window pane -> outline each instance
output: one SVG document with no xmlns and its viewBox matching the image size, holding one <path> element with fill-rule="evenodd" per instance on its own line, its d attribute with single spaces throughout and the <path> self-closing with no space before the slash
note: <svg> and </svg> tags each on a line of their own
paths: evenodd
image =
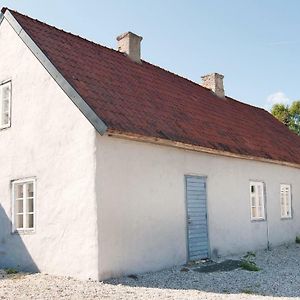
<svg viewBox="0 0 300 300">
<path fill-rule="evenodd" d="M 34 227 L 33 214 L 27 214 L 26 217 L 26 228 L 32 228 Z"/>
<path fill-rule="evenodd" d="M 255 186 L 253 185 L 251 185 L 251 193 L 254 193 L 255 191 Z"/>
<path fill-rule="evenodd" d="M 33 199 L 27 199 L 27 203 L 26 212 L 34 212 L 34 203 Z"/>
<path fill-rule="evenodd" d="M 23 198 L 23 184 L 17 184 L 15 187 L 16 198 Z"/>
<path fill-rule="evenodd" d="M 9 83 L 8 83 L 4 86 L 3 91 L 3 99 L 5 100 L 9 99 L 10 94 L 10 90 Z"/>
<path fill-rule="evenodd" d="M 16 228 L 23 228 L 23 215 L 17 215 L 16 218 Z"/>
<path fill-rule="evenodd" d="M 16 200 L 16 213 L 23 213 L 23 200 Z"/>
<path fill-rule="evenodd" d="M 4 100 L 3 103 L 2 109 L 4 112 L 8 112 L 9 108 L 9 101 L 8 100 Z"/>
<path fill-rule="evenodd" d="M 258 209 L 258 217 L 261 218 L 263 217 L 263 210 L 261 206 L 259 206 Z"/>
<path fill-rule="evenodd" d="M 26 187 L 27 185 L 27 197 L 33 197 L 34 196 L 33 189 L 33 183 L 27 183 Z"/>
<path fill-rule="evenodd" d="M 251 213 L 253 218 L 256 218 L 256 208 L 254 207 L 251 208 Z"/>
<path fill-rule="evenodd" d="M 3 112 L 2 119 L 2 124 L 0 125 L 7 125 L 9 122 L 9 116 L 8 112 Z"/>
<path fill-rule="evenodd" d="M 287 199 L 286 195 L 284 195 L 283 208 L 284 214 L 286 217 L 286 212 L 288 207 L 287 206 Z"/>
<path fill-rule="evenodd" d="M 258 206 L 262 206 L 262 195 L 258 195 Z"/>
<path fill-rule="evenodd" d="M 260 185 L 257 185 L 257 192 L 259 196 L 262 194 L 262 189 Z"/>
</svg>

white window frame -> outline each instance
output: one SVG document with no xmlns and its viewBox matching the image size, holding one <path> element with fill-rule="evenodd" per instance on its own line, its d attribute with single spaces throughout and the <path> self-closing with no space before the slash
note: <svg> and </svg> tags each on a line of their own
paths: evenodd
<svg viewBox="0 0 300 300">
<path fill-rule="evenodd" d="M 12 199 L 12 233 L 34 233 L 36 229 L 36 178 L 32 177 L 30 178 L 20 179 L 12 181 L 11 189 Z M 16 226 L 16 222 L 15 218 L 16 214 L 15 208 L 16 210 L 15 203 L 16 203 L 15 186 L 19 184 L 23 184 L 23 227 L 21 228 L 17 228 Z M 25 222 L 26 210 L 27 199 L 26 198 L 27 193 L 26 190 L 26 183 L 32 183 L 33 185 L 33 213 L 29 213 L 34 215 L 33 216 L 33 227 L 24 227 Z"/>
<path fill-rule="evenodd" d="M 5 80 L 7 81 L 0 82 L 0 130 L 3 129 L 11 127 L 11 110 L 12 92 L 12 81 L 10 80 Z M 2 91 L 5 86 L 6 86 L 9 85 L 9 91 L 8 108 L 8 112 L 7 110 L 8 116 L 8 121 L 6 124 L 2 124 L 3 110 L 3 104 Z"/>
<path fill-rule="evenodd" d="M 291 219 L 292 217 L 292 191 L 291 184 L 280 184 L 280 205 L 281 215 L 281 219 Z M 288 191 L 287 197 L 284 197 L 287 195 L 284 195 L 284 189 L 287 189 Z"/>
<path fill-rule="evenodd" d="M 250 181 L 249 187 L 250 197 L 250 217 L 251 221 L 262 221 L 266 219 L 265 210 L 265 183 L 262 181 Z M 261 198 L 261 205 L 259 205 L 259 195 Z M 261 206 L 261 216 L 259 216 L 259 209 Z M 254 207 L 253 204 L 252 199 L 254 196 L 254 201 L 255 203 Z M 255 215 L 253 215 L 253 208 L 255 209 Z M 254 186 L 254 192 L 252 192 L 252 186 Z M 258 193 L 259 189 L 261 192 L 260 196 Z"/>
</svg>

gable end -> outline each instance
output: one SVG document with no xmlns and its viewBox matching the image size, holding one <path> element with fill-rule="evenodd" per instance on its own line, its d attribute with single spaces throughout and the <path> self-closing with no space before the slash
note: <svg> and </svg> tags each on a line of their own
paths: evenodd
<svg viewBox="0 0 300 300">
<path fill-rule="evenodd" d="M 56 82 L 82 113 L 101 135 L 102 135 L 106 132 L 107 128 L 106 124 L 105 124 L 72 86 L 64 77 L 55 67 L 52 63 L 20 25 L 14 17 L 7 9 L 3 15 L 1 12 L 0 19 L 0 25 L 4 18 L 7 20 L 14 30 L 22 40 L 29 49 L 40 62 L 51 76 Z"/>
</svg>

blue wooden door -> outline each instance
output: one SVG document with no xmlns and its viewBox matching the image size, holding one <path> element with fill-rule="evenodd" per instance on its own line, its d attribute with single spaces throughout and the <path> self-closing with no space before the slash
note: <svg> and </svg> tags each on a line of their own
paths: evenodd
<svg viewBox="0 0 300 300">
<path fill-rule="evenodd" d="M 187 215 L 187 229 L 188 251 L 188 260 L 197 260 L 207 258 L 209 257 L 208 248 L 209 250 L 208 241 L 207 213 L 207 204 L 206 181 L 206 177 L 198 176 L 191 176 L 187 175 L 189 176 L 185 176 L 186 182 L 186 193 Z"/>
</svg>

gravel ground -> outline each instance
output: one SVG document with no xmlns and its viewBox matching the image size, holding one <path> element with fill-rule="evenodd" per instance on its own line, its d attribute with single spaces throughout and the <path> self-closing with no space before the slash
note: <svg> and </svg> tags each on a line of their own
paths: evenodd
<svg viewBox="0 0 300 300">
<path fill-rule="evenodd" d="M 45 274 L 14 274 L 8 275 L 0 269 L 0 299 L 127 299 L 243 299 L 280 299 L 300 299 L 300 245 L 295 245 L 284 246 L 268 251 L 262 251 L 256 252 L 255 262 L 262 270 L 254 272 L 238 269 L 228 272 L 201 273 L 193 271 L 193 267 L 183 268 L 177 267 L 158 272 L 135 276 L 125 277 L 104 282 L 86 281 L 81 281 L 66 277 L 58 277 Z"/>
</svg>

